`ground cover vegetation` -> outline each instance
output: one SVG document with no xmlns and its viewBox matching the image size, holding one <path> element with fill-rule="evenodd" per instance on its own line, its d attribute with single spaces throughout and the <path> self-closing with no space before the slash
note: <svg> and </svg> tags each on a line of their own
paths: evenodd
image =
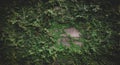
<svg viewBox="0 0 120 65">
<path fill-rule="evenodd" d="M 6 1 L 1 1 L 0 8 L 0 60 L 0 65 L 118 65 L 120 64 L 119 59 L 120 61 L 120 48 L 119 39 L 120 31 L 119 33 L 120 19 L 120 1 L 118 0 L 17 0 L 19 1 L 14 0 L 10 1 L 11 0 L 4 0 Z M 81 34 L 79 41 L 83 43 L 81 47 L 73 44 L 69 47 L 63 46 L 65 45 L 60 45 L 58 44 L 58 40 L 63 32 L 64 28 L 75 27 Z"/>
</svg>

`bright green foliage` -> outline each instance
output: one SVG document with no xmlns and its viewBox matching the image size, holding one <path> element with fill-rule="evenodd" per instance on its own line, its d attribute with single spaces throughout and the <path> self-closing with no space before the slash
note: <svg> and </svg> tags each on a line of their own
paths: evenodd
<svg viewBox="0 0 120 65">
<path fill-rule="evenodd" d="M 120 58 L 118 55 L 120 54 L 119 52 L 120 50 L 119 39 L 118 34 L 119 36 L 119 27 L 118 29 L 119 23 L 119 18 L 120 12 L 119 8 L 120 6 L 118 2 L 119 1 L 111 1 L 105 0 L 107 1 L 91 0 L 92 1 L 86 0 L 80 0 L 82 1 L 74 0 L 46 0 L 36 1 L 30 0 L 32 1 L 24 1 L 23 6 L 19 3 L 23 1 L 18 2 L 19 1 L 14 1 L 10 4 L 6 5 L 4 8 L 0 6 L 2 12 L 4 11 L 9 13 L 5 14 L 6 13 L 0 13 L 2 16 L 0 18 L 2 22 L 0 22 L 0 37 L 0 65 L 111 65 L 109 64 L 113 65 L 114 64 L 119 65 L 119 63 L 115 60 Z M 62 29 L 73 26 L 76 28 L 82 33 L 82 36 L 80 40 L 83 44 L 83 45 L 84 46 L 80 47 L 74 45 L 69 48 L 57 44 L 57 39 L 59 39 L 61 33 L 63 33 Z M 56 29 L 59 32 L 55 32 Z"/>
</svg>

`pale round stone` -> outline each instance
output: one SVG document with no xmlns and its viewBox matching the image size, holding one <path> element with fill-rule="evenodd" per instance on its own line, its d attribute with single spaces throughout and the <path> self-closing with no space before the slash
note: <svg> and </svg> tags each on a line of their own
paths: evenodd
<svg viewBox="0 0 120 65">
<path fill-rule="evenodd" d="M 70 28 L 68 28 L 63 31 L 67 32 L 65 33 L 71 37 L 80 37 L 80 33 L 76 28 L 72 27 Z"/>
</svg>

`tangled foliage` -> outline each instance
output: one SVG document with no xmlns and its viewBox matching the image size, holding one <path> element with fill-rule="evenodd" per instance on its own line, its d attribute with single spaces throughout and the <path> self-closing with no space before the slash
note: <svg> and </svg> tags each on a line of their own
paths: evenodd
<svg viewBox="0 0 120 65">
<path fill-rule="evenodd" d="M 119 6 L 120 8 L 119 1 L 119 0 L 114 1 L 110 0 L 111 1 L 105 0 L 107 1 L 91 0 L 92 1 L 86 0 L 80 0 L 82 1 L 74 0 L 68 0 L 70 1 L 64 0 L 36 0 L 26 1 L 22 0 L 20 1 L 13 1 L 9 4 L 4 5 L 4 7 L 0 7 L 3 13 L 0 13 L 2 16 L 0 18 L 2 22 L 0 22 L 0 28 L 1 26 L 0 35 L 0 64 L 3 65 L 101 65 L 116 64 L 114 63 L 118 64 L 120 63 L 115 60 L 120 58 L 118 55 L 119 55 L 120 48 L 119 41 L 119 19 L 120 13 Z M 75 26 L 78 30 L 80 30 L 83 36 L 82 41 L 84 44 L 84 46 L 77 50 L 73 51 L 69 48 L 60 47 L 61 49 L 56 48 L 58 47 L 54 47 L 54 44 L 56 44 L 55 37 L 50 34 L 49 30 L 54 23 L 60 24 L 67 24 L 71 26 Z M 111 60 L 114 59 L 115 61 Z M 20 4 L 23 3 L 23 5 Z"/>
</svg>

